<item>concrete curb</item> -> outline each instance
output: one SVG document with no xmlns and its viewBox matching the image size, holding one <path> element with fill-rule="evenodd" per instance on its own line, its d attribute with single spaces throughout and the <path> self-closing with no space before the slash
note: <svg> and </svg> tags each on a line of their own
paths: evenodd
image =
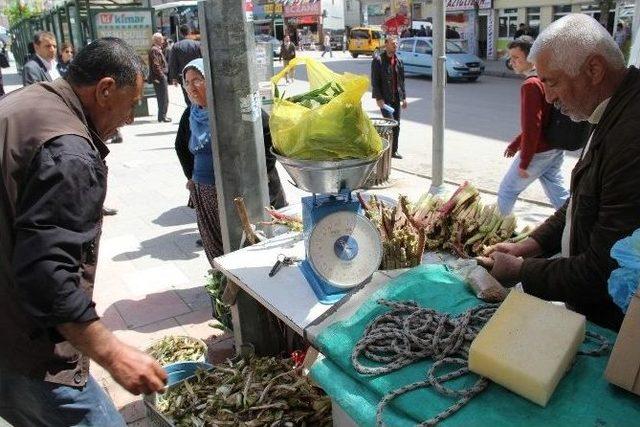
<svg viewBox="0 0 640 427">
<path fill-rule="evenodd" d="M 485 69 L 484 75 L 490 76 L 507 78 L 516 79 L 521 79 L 521 76 L 518 75 L 508 70 L 503 71 L 493 70 L 487 70 Z"/>
</svg>

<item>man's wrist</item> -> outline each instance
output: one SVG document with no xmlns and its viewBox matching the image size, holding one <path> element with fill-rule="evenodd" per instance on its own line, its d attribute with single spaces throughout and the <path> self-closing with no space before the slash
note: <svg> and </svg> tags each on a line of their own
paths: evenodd
<svg viewBox="0 0 640 427">
<path fill-rule="evenodd" d="M 517 256 L 520 256 L 524 258 L 533 257 L 543 254 L 543 250 L 539 243 L 534 239 L 529 237 L 524 240 L 518 243 L 517 252 Z"/>
</svg>

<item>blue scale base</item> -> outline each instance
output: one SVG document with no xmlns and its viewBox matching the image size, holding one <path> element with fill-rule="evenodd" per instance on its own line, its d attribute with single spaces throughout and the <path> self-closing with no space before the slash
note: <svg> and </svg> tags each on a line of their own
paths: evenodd
<svg viewBox="0 0 640 427">
<path fill-rule="evenodd" d="M 360 203 L 353 199 L 350 191 L 346 190 L 337 195 L 315 195 L 304 197 L 302 199 L 303 234 L 306 241 L 314 225 L 319 222 L 322 218 L 334 212 L 346 210 L 358 213 L 361 211 Z M 309 263 L 306 260 L 301 263 L 299 268 L 317 297 L 320 303 L 325 304 L 333 304 L 338 301 L 348 293 L 348 290 L 337 288 L 318 277 Z"/>
<path fill-rule="evenodd" d="M 320 303 L 330 305 L 335 303 L 347 294 L 347 291 L 332 286 L 316 276 L 316 275 L 309 263 L 306 261 L 301 262 L 299 267 L 304 276 L 318 299 Z"/>
</svg>

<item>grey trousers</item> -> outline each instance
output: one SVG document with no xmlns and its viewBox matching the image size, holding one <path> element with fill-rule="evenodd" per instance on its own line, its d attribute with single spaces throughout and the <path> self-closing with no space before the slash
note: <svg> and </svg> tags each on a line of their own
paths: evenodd
<svg viewBox="0 0 640 427">
<path fill-rule="evenodd" d="M 161 121 L 165 119 L 167 114 L 169 98 L 168 95 L 168 84 L 166 76 L 163 76 L 159 81 L 159 83 L 153 83 L 154 88 L 156 95 L 158 107 L 158 120 Z"/>
</svg>

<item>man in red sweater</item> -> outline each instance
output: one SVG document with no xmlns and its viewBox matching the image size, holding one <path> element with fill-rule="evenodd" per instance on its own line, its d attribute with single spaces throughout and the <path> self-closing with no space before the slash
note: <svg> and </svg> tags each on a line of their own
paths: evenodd
<svg viewBox="0 0 640 427">
<path fill-rule="evenodd" d="M 562 207 L 569 194 L 563 183 L 561 168 L 563 160 L 563 150 L 553 149 L 546 143 L 543 129 L 549 119 L 551 104 L 546 102 L 543 84 L 537 76 L 535 68 L 526 60 L 533 43 L 527 39 L 516 39 L 508 45 L 512 68 L 516 73 L 524 75 L 525 79 L 521 86 L 521 132 L 507 148 L 504 153 L 505 157 L 514 157 L 519 150 L 519 155 L 514 161 L 501 182 L 498 193 L 498 207 L 503 215 L 510 214 L 517 198 L 534 180 L 539 179 L 545 193 L 556 210 Z"/>
</svg>

